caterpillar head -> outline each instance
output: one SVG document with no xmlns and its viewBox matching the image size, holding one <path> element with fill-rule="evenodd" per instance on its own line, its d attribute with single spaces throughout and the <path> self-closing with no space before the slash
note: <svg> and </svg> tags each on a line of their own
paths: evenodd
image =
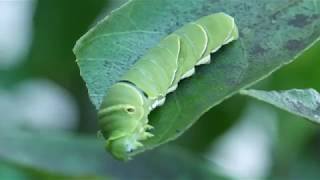
<svg viewBox="0 0 320 180">
<path fill-rule="evenodd" d="M 131 84 L 120 82 L 111 87 L 100 108 L 98 115 L 102 135 L 106 138 L 106 149 L 112 153 L 116 158 L 121 159 L 127 159 L 128 154 L 142 145 L 139 141 L 143 140 L 153 135 L 145 131 L 151 126 L 147 125 L 148 119 L 147 119 L 150 109 L 149 111 L 147 107 L 145 98 L 142 93 L 133 86 Z"/>
</svg>

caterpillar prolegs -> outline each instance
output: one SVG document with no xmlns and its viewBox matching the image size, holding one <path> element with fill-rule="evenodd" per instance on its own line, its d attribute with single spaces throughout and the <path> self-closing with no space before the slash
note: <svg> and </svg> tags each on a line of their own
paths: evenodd
<svg viewBox="0 0 320 180">
<path fill-rule="evenodd" d="M 179 81 L 192 75 L 195 71 L 195 66 L 210 63 L 210 53 L 214 53 L 222 46 L 238 38 L 238 31 L 233 18 L 225 13 L 217 13 L 203 17 L 194 22 L 189 23 L 161 40 L 156 46 L 152 48 L 140 59 L 134 64 L 133 68 L 124 74 L 120 81 L 111 86 L 107 94 L 104 99 L 98 114 L 102 134 L 106 139 L 106 148 L 111 152 L 113 156 L 119 159 L 126 159 L 128 153 L 142 146 L 142 141 L 153 136 L 148 130 L 154 128 L 148 124 L 148 114 L 155 108 L 162 105 L 165 101 L 166 95 L 176 89 Z"/>
</svg>

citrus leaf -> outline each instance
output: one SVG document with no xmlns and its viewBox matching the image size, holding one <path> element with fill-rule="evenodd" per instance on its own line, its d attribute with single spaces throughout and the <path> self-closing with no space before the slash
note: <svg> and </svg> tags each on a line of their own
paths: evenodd
<svg viewBox="0 0 320 180">
<path fill-rule="evenodd" d="M 240 91 L 241 94 L 249 96 L 265 102 L 287 111 L 296 115 L 301 116 L 310 120 L 317 123 L 320 123 L 320 94 L 316 90 L 312 89 L 291 89 L 293 90 L 277 91 L 273 91 L 251 90 L 244 90 Z"/>
<path fill-rule="evenodd" d="M 150 114 L 151 123 L 155 128 L 152 133 L 156 136 L 144 142 L 144 146 L 138 152 L 153 148 L 176 138 L 186 130 L 208 110 L 239 91 L 266 77 L 285 64 L 289 63 L 317 40 L 320 35 L 320 1 L 300 0 L 287 0 L 253 1 L 231 0 L 132 0 L 113 12 L 82 37 L 77 43 L 74 49 L 82 76 L 86 82 L 92 102 L 98 109 L 109 87 L 119 79 L 121 75 L 129 69 L 150 48 L 156 45 L 160 40 L 186 23 L 206 15 L 218 12 L 225 12 L 234 17 L 240 31 L 240 39 L 222 49 L 213 55 L 211 64 L 197 68 L 194 76 L 181 82 L 178 89 L 169 95 L 165 104 Z"/>
</svg>

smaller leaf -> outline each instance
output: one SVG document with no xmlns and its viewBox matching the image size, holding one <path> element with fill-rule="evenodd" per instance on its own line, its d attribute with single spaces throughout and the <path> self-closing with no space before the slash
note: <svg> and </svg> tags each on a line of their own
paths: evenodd
<svg viewBox="0 0 320 180">
<path fill-rule="evenodd" d="M 195 157 L 182 149 L 177 147 L 171 147 L 161 148 L 154 151 L 142 155 L 129 162 L 125 163 L 115 160 L 101 148 L 103 142 L 94 137 L 88 136 L 78 136 L 61 133 L 39 133 L 24 131 L 0 130 L 0 163 L 3 161 L 25 168 L 33 169 L 40 173 L 43 172 L 52 174 L 55 178 L 51 179 L 64 179 L 62 177 L 66 177 L 65 179 L 71 179 L 76 176 L 76 179 L 106 179 L 103 177 L 119 179 L 164 179 L 166 176 L 166 179 L 231 179 L 216 169 L 214 165 L 204 159 Z"/>
<path fill-rule="evenodd" d="M 320 94 L 316 90 L 312 89 L 291 89 L 293 90 L 275 91 L 250 90 L 244 90 L 240 91 L 240 94 L 250 96 L 273 105 L 279 108 L 287 111 L 296 115 L 301 116 L 310 120 L 317 123 L 320 123 Z"/>
</svg>

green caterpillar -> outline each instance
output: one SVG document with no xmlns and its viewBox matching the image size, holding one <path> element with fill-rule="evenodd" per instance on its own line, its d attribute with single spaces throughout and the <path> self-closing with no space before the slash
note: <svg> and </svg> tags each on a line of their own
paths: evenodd
<svg viewBox="0 0 320 180">
<path fill-rule="evenodd" d="M 165 101 L 165 96 L 176 89 L 179 81 L 190 76 L 195 72 L 195 66 L 210 63 L 210 54 L 218 50 L 221 46 L 230 42 L 238 38 L 238 31 L 233 18 L 225 13 L 218 13 L 203 17 L 196 21 L 187 24 L 162 40 L 154 47 L 147 52 L 128 72 L 124 74 L 120 81 L 111 86 L 101 105 L 98 115 L 102 135 L 106 138 L 106 148 L 111 152 L 113 156 L 119 159 L 125 159 L 127 154 L 144 145 L 140 142 L 153 136 L 148 130 L 154 128 L 148 124 L 148 114 L 155 108 L 162 105 Z"/>
</svg>

